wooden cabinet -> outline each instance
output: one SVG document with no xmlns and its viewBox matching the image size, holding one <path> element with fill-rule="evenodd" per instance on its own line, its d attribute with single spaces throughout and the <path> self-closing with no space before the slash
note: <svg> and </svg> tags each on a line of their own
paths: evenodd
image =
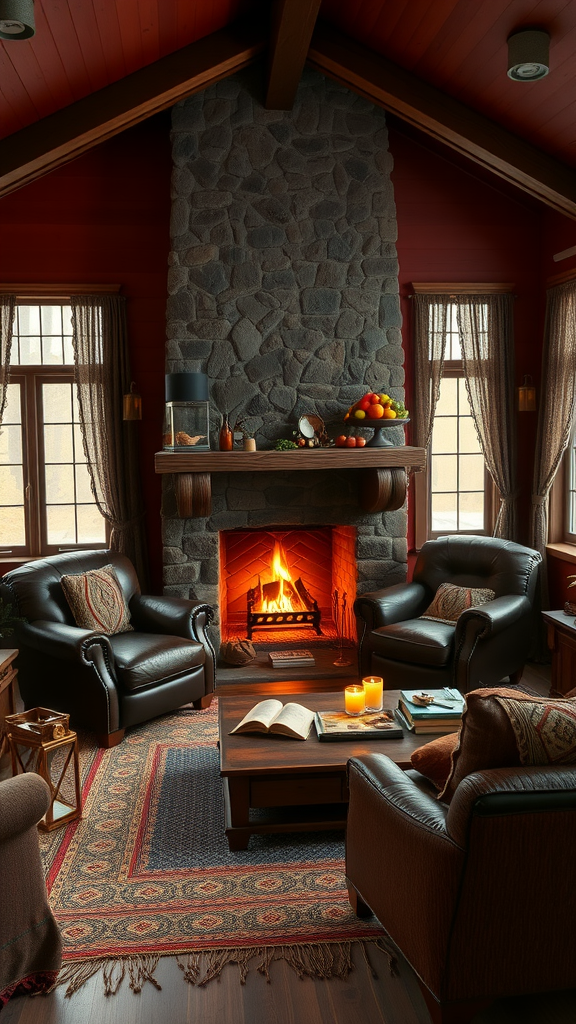
<svg viewBox="0 0 576 1024">
<path fill-rule="evenodd" d="M 548 645 L 552 653 L 552 665 L 551 690 L 563 695 L 576 687 L 576 627 L 574 623 L 574 617 L 565 615 L 563 611 L 543 612 L 543 617 L 547 627 L 547 635 Z"/>
</svg>

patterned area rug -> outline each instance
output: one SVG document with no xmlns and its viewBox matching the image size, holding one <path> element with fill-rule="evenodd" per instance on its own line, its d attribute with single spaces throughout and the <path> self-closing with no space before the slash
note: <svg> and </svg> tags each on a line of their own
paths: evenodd
<svg viewBox="0 0 576 1024">
<path fill-rule="evenodd" d="M 201 712 L 185 709 L 129 731 L 121 745 L 107 751 L 82 743 L 83 819 L 42 838 L 51 904 L 63 934 L 65 966 L 60 979 L 70 994 L 101 969 L 107 994 L 115 991 L 126 973 L 135 992 L 148 980 L 155 984 L 153 973 L 159 956 L 176 954 L 187 981 L 202 983 L 216 977 L 226 962 L 239 963 L 242 979 L 251 964 L 267 975 L 271 961 L 283 958 L 302 976 L 345 977 L 351 967 L 351 943 L 381 940 L 382 932 L 376 922 L 357 919 L 349 906 L 344 882 L 342 833 L 322 832 L 251 837 L 249 850 L 230 854 L 225 836 L 222 784 L 219 776 L 216 708 Z"/>
</svg>

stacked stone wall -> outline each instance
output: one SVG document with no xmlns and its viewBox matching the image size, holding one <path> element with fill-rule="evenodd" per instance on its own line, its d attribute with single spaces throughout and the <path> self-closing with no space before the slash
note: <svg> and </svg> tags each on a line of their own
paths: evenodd
<svg viewBox="0 0 576 1024">
<path fill-rule="evenodd" d="M 384 390 L 401 400 L 404 380 L 396 250 L 396 218 L 384 112 L 318 73 L 306 72 L 292 112 L 267 111 L 253 95 L 250 78 L 241 75 L 223 81 L 177 105 L 173 111 L 173 200 L 167 317 L 167 371 L 203 370 L 209 375 L 211 394 L 212 445 L 216 447 L 220 412 L 243 420 L 261 448 L 272 447 L 277 437 L 290 437 L 301 415 L 314 412 L 323 418 L 332 434 L 341 432 L 343 412 L 368 389 Z M 406 513 L 363 515 L 357 507 L 355 484 L 349 473 L 290 473 L 213 475 L 213 514 L 207 519 L 177 522 L 170 493 L 165 500 L 165 582 L 167 591 L 217 602 L 218 530 L 299 523 L 356 524 L 358 531 L 359 592 L 404 578 L 406 559 Z"/>
</svg>

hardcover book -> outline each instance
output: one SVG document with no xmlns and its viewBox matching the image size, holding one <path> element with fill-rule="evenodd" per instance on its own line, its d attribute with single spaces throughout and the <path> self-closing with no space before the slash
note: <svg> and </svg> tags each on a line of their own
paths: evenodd
<svg viewBox="0 0 576 1024">
<path fill-rule="evenodd" d="M 315 658 L 309 650 L 297 650 L 295 651 L 275 651 L 269 652 L 269 659 L 273 668 L 295 667 L 308 665 L 315 666 Z"/>
<path fill-rule="evenodd" d="M 314 717 L 314 712 L 299 704 L 290 702 L 283 706 L 281 701 L 274 699 L 267 699 L 256 704 L 230 732 L 230 735 L 256 732 L 278 734 L 301 740 L 306 740 L 309 734 Z"/>
<path fill-rule="evenodd" d="M 440 690 L 423 691 L 419 690 L 401 691 L 399 701 L 399 709 L 408 727 L 415 732 L 449 732 L 457 730 L 465 707 L 465 702 L 463 696 L 457 689 L 446 687 Z M 423 703 L 426 699 L 430 703 Z"/>
<path fill-rule="evenodd" d="M 394 709 L 383 709 L 377 712 L 368 712 L 358 716 L 351 716 L 342 711 L 322 711 L 316 712 L 315 721 L 319 741 L 331 741 L 359 739 L 400 739 L 403 735 L 402 727 L 396 719 Z"/>
</svg>

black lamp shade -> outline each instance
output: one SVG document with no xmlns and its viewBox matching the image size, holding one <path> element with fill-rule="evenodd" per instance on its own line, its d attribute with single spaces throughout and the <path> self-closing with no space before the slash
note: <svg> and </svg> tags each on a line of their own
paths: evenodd
<svg viewBox="0 0 576 1024">
<path fill-rule="evenodd" d="M 0 0 L 0 39 L 9 40 L 22 40 L 32 37 L 35 33 L 34 8 L 33 0 Z"/>
<path fill-rule="evenodd" d="M 174 372 L 165 375 L 165 402 L 199 402 L 208 401 L 209 397 L 208 381 L 207 374 L 200 372 Z"/>
</svg>

